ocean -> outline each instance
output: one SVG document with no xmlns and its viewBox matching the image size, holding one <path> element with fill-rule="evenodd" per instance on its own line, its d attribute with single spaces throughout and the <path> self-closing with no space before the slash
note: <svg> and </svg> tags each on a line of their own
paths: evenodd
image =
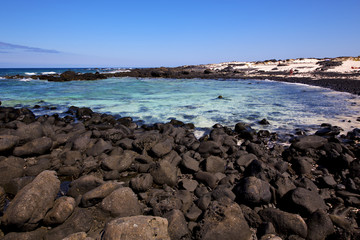
<svg viewBox="0 0 360 240">
<path fill-rule="evenodd" d="M 323 88 L 311 86 L 259 80 L 220 80 L 198 79 L 155 79 L 127 78 L 111 78 L 103 80 L 91 81 L 52 82 L 26 78 L 10 79 L 0 78 L 0 100 L 3 106 L 20 107 L 29 107 L 36 115 L 57 113 L 61 115 L 72 105 L 80 107 L 89 107 L 97 112 L 113 114 L 118 117 L 130 116 L 140 124 L 151 124 L 159 122 L 167 122 L 173 119 L 195 124 L 200 134 L 217 123 L 227 126 L 232 127 L 238 122 L 245 122 L 251 124 L 256 130 L 265 129 L 282 133 L 290 133 L 299 128 L 314 132 L 323 123 L 328 123 L 339 126 L 347 130 L 360 126 L 360 122 L 355 119 L 360 116 L 359 97 L 351 94 L 337 92 Z M 27 73 L 60 72 L 68 69 L 1 69 L 1 73 Z M 272 124 L 265 126 L 261 125 L 257 122 L 265 117 Z M 90 71 L 95 72 L 100 69 L 71 69 L 78 72 Z M 32 109 L 37 104 L 44 108 Z M 113 68 L 106 71 L 114 71 Z"/>
</svg>

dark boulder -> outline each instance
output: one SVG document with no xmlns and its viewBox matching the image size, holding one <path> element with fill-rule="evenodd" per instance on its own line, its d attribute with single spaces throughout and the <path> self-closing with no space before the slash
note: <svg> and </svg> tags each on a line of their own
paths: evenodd
<svg viewBox="0 0 360 240">
<path fill-rule="evenodd" d="M 213 141 L 203 141 L 205 142 L 201 142 L 199 147 L 198 150 L 198 151 L 202 156 L 207 157 L 211 155 L 220 155 L 222 152 L 221 147 L 217 142 Z"/>
<path fill-rule="evenodd" d="M 307 221 L 308 231 L 307 238 L 305 239 L 312 240 L 321 240 L 326 239 L 327 236 L 331 235 L 334 231 L 334 227 L 332 222 L 329 216 L 322 210 L 317 210 L 311 214 Z"/>
<path fill-rule="evenodd" d="M 275 228 L 277 233 L 287 236 L 294 234 L 294 235 L 298 235 L 303 238 L 306 238 L 307 234 L 307 226 L 304 220 L 298 215 L 285 212 L 278 209 L 272 208 L 266 208 L 266 209 L 259 211 L 259 214 L 264 221 L 270 222 L 273 224 Z"/>
<path fill-rule="evenodd" d="M 270 202 L 272 198 L 271 192 L 270 189 L 270 184 L 255 177 L 246 177 L 241 180 L 239 184 L 235 186 L 234 191 L 239 201 L 245 203 L 249 205 L 255 205 L 266 204 Z"/>
<path fill-rule="evenodd" d="M 151 188 L 151 187 L 153 183 L 153 176 L 152 178 L 151 174 L 145 173 L 144 174 L 140 174 L 130 180 L 130 187 L 136 192 L 144 192 Z"/>
<path fill-rule="evenodd" d="M 24 173 L 24 171 L 25 161 L 21 158 L 10 156 L 9 158 L 5 158 L 1 159 L 3 157 L 0 157 L 0 186 L 4 186 L 8 183 L 13 179 L 15 178 L 22 177 Z"/>
<path fill-rule="evenodd" d="M 10 229 L 15 228 L 19 230 L 23 230 L 27 231 L 35 229 L 38 225 L 40 221 L 44 218 L 48 210 L 53 206 L 55 198 L 60 188 L 60 182 L 57 178 L 55 171 L 44 171 L 37 176 L 34 180 L 19 191 L 19 192 L 11 202 L 4 214 L 2 221 L 5 226 Z"/>
<path fill-rule="evenodd" d="M 175 186 L 177 183 L 177 168 L 171 164 L 167 161 L 161 160 L 163 161 L 158 162 L 154 164 L 153 165 L 150 171 L 150 173 L 152 176 L 155 183 L 159 185 L 167 184 L 169 186 Z"/>
<path fill-rule="evenodd" d="M 41 155 L 47 152 L 51 149 L 53 143 L 51 139 L 47 137 L 41 137 L 43 138 L 38 138 L 31 141 L 22 146 L 18 147 L 15 148 L 13 152 L 14 155 L 17 156 L 26 156 Z"/>
<path fill-rule="evenodd" d="M 181 240 L 185 238 L 189 238 L 190 236 L 190 232 L 187 225 L 184 215 L 180 210 L 175 209 L 163 215 L 168 221 L 168 230 L 171 240 Z"/>
<path fill-rule="evenodd" d="M 20 139 L 19 137 L 10 135 L 0 135 L 0 154 L 9 153 L 18 143 Z"/>
<path fill-rule="evenodd" d="M 309 149 L 317 149 L 323 146 L 327 143 L 327 139 L 324 138 L 319 136 L 313 135 L 309 136 L 306 136 L 299 138 L 300 139 L 296 142 L 292 143 L 292 147 L 298 150 L 302 150 L 303 151 Z"/>
</svg>

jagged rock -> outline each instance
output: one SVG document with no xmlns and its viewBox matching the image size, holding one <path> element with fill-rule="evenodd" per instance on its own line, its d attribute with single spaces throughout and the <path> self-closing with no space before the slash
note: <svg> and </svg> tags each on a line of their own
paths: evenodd
<svg viewBox="0 0 360 240">
<path fill-rule="evenodd" d="M 62 224 L 48 231 L 48 233 L 44 236 L 44 240 L 61 240 L 66 237 L 74 233 L 83 232 L 88 232 L 91 227 L 93 223 L 92 216 L 86 209 L 76 208 L 71 216 Z"/>
<path fill-rule="evenodd" d="M 116 189 L 121 187 L 123 186 L 119 183 L 109 181 L 111 182 L 106 182 L 103 184 L 85 193 L 82 197 L 81 202 L 83 207 L 89 207 L 94 205 L 98 203 L 107 196 L 111 193 Z"/>
<path fill-rule="evenodd" d="M 199 162 L 191 157 L 183 154 L 181 164 L 182 169 L 186 172 L 194 173 L 199 171 Z"/>
<path fill-rule="evenodd" d="M 11 232 L 5 235 L 3 239 L 2 237 L 2 240 L 20 240 L 18 239 L 25 240 L 37 240 L 42 239 L 45 235 L 47 231 L 46 228 L 39 228 L 35 230 L 28 232 Z"/>
<path fill-rule="evenodd" d="M 168 233 L 168 222 L 166 218 L 157 217 L 151 216 L 142 216 L 138 216 L 118 218 L 107 223 L 104 231 L 102 239 L 105 240 L 132 240 L 136 239 L 153 240 L 170 240 L 170 237 Z"/>
<path fill-rule="evenodd" d="M 211 173 L 222 172 L 222 174 L 225 170 L 225 166 L 226 164 L 224 160 L 219 157 L 213 156 L 209 156 L 205 161 L 205 168 L 207 172 L 213 172 Z"/>
<path fill-rule="evenodd" d="M 189 238 L 189 234 L 190 234 L 184 215 L 180 210 L 175 209 L 163 215 L 168 221 L 168 230 L 171 240 L 181 240 L 185 238 Z"/>
<path fill-rule="evenodd" d="M 307 234 L 307 226 L 304 220 L 298 215 L 285 212 L 278 209 L 270 208 L 266 208 L 266 209 L 259 211 L 259 214 L 265 221 L 270 222 L 275 226 L 276 232 L 287 236 L 293 234 L 298 235 L 304 238 L 306 238 Z"/>
<path fill-rule="evenodd" d="M 308 231 L 307 238 L 305 239 L 314 240 L 319 240 L 326 239 L 327 236 L 331 235 L 334 231 L 334 227 L 332 222 L 329 216 L 322 210 L 318 210 L 314 212 L 313 212 L 307 221 Z"/>
<path fill-rule="evenodd" d="M 139 215 L 142 213 L 137 197 L 131 189 L 127 187 L 122 187 L 124 188 L 119 188 L 115 190 L 110 194 L 103 199 L 100 206 L 104 211 L 108 212 L 114 217 L 125 217 Z"/>
<path fill-rule="evenodd" d="M 108 151 L 112 149 L 113 148 L 111 144 L 108 142 L 107 142 L 100 138 L 96 143 L 96 144 L 87 150 L 86 153 L 90 156 L 97 156 L 106 151 Z"/>
<path fill-rule="evenodd" d="M 75 198 L 69 197 L 64 196 L 57 199 L 56 200 L 53 207 L 45 216 L 43 222 L 47 225 L 54 225 L 63 223 L 73 212 L 76 206 Z"/>
<path fill-rule="evenodd" d="M 156 144 L 151 148 L 151 152 L 157 157 L 160 158 L 171 152 L 170 151 L 172 150 L 173 146 L 173 141 L 169 138 L 164 141 L 162 141 Z"/>
<path fill-rule="evenodd" d="M 175 186 L 177 183 L 177 168 L 172 165 L 167 161 L 161 161 L 153 165 L 152 169 L 150 170 L 150 174 L 151 174 L 155 183 L 159 185 L 167 184 L 169 186 Z"/>
<path fill-rule="evenodd" d="M 216 187 L 218 180 L 216 176 L 214 174 L 206 172 L 201 172 L 201 171 L 195 174 L 195 178 L 199 181 L 204 183 L 210 187 L 214 189 Z"/>
<path fill-rule="evenodd" d="M 121 172 L 125 171 L 131 166 L 135 159 L 138 154 L 137 153 L 130 150 L 125 150 L 123 154 L 119 155 L 113 155 L 105 157 L 102 161 L 102 167 L 107 170 L 118 170 L 116 171 Z"/>
<path fill-rule="evenodd" d="M 152 186 L 153 182 L 153 178 L 150 174 L 144 173 L 146 174 L 141 174 L 130 180 L 130 187 L 136 192 L 144 192 L 148 190 Z"/>
<path fill-rule="evenodd" d="M 202 221 L 201 221 L 199 230 L 197 233 L 197 239 L 208 240 L 216 240 L 220 239 L 235 240 L 251 240 L 251 232 L 249 227 L 244 217 L 241 209 L 238 204 L 226 200 L 221 202 L 212 202 L 205 213 Z"/>
<path fill-rule="evenodd" d="M 23 176 L 24 172 L 25 161 L 21 158 L 10 156 L 11 157 L 7 158 L 1 160 L 1 156 L 0 159 L 0 186 L 4 186 L 13 179 L 16 178 Z"/>
<path fill-rule="evenodd" d="M 32 182 L 27 185 L 22 189 L 20 191 L 11 202 L 5 212 L 2 220 L 3 224 L 9 228 L 14 228 L 24 230 L 32 230 L 36 228 L 47 212 L 54 204 L 54 200 L 60 188 L 60 182 L 57 178 L 55 171 L 44 171 L 37 176 Z"/>
<path fill-rule="evenodd" d="M 144 150 L 148 151 L 149 150 L 160 140 L 160 134 L 157 132 L 148 132 L 141 135 L 133 141 L 132 145 L 137 151 L 141 152 Z"/>
<path fill-rule="evenodd" d="M 23 145 L 24 146 L 16 147 L 14 150 L 14 155 L 19 157 L 24 156 L 40 155 L 45 153 L 51 149 L 53 143 L 51 139 L 47 137 L 41 137 L 43 138 L 38 138 L 31 141 Z"/>
</svg>

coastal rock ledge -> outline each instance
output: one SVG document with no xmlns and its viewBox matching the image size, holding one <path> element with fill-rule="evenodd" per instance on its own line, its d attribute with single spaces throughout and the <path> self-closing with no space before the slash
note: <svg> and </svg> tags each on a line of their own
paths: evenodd
<svg viewBox="0 0 360 240">
<path fill-rule="evenodd" d="M 65 117 L 45 115 L 36 117 L 29 109 L 23 108 L 0 107 L 0 239 L 55 240 L 133 240 L 137 239 L 154 240 L 197 240 L 238 239 L 243 240 L 260 239 L 287 240 L 300 239 L 315 240 L 360 239 L 360 129 L 340 135 L 337 127 L 326 124 L 314 135 L 293 136 L 289 144 L 274 142 L 277 135 L 264 130 L 256 131 L 245 123 L 237 123 L 234 129 L 216 124 L 209 134 L 199 139 L 195 137 L 192 125 L 173 120 L 169 122 L 138 126 L 130 117 L 118 119 L 110 115 L 97 113 L 88 108 L 69 107 Z"/>
</svg>

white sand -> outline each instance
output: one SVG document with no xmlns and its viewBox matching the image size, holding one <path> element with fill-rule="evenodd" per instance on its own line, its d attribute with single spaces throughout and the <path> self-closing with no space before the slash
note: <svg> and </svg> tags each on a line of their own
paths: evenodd
<svg viewBox="0 0 360 240">
<path fill-rule="evenodd" d="M 287 61 L 267 62 L 255 63 L 257 62 L 228 62 L 216 64 L 209 64 L 204 66 L 213 70 L 222 70 L 230 66 L 235 70 L 244 70 L 248 69 L 250 73 L 259 73 L 263 72 L 267 73 L 276 72 L 290 72 L 292 70 L 296 73 L 301 75 L 305 75 L 314 73 L 318 69 L 322 67 L 317 62 L 327 60 L 323 59 L 306 58 L 304 59 L 292 59 Z M 342 61 L 342 66 L 332 67 L 326 70 L 326 72 L 347 73 L 360 72 L 360 58 L 349 58 L 341 59 L 335 58 L 334 61 Z"/>
</svg>

